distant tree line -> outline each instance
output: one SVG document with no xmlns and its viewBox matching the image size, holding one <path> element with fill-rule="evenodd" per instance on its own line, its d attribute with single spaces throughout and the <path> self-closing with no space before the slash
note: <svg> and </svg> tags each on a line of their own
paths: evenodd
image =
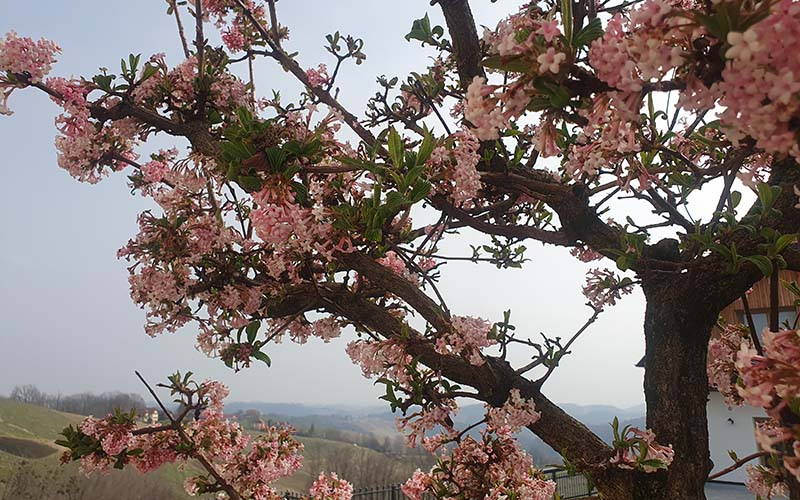
<svg viewBox="0 0 800 500">
<path fill-rule="evenodd" d="M 308 424 L 302 424 L 298 422 L 294 422 L 288 417 L 281 419 L 272 415 L 266 415 L 255 409 L 237 411 L 232 416 L 238 420 L 246 429 L 257 430 L 263 422 L 268 425 L 274 425 L 280 423 L 288 423 L 296 428 L 295 435 L 303 437 L 313 437 L 355 445 L 393 456 L 418 455 L 427 455 L 429 454 L 420 448 L 411 449 L 405 446 L 405 438 L 400 432 L 390 436 L 386 435 L 379 435 L 372 432 L 362 432 L 318 425 L 314 423 Z"/>
<path fill-rule="evenodd" d="M 63 412 L 76 413 L 76 414 L 102 416 L 112 412 L 116 407 L 125 410 L 135 409 L 138 416 L 147 411 L 148 406 L 139 394 L 116 392 L 105 392 L 101 394 L 82 393 L 67 395 L 59 394 L 48 394 L 40 390 L 34 385 L 29 384 L 14 387 L 9 398 L 18 402 L 40 406 Z"/>
</svg>

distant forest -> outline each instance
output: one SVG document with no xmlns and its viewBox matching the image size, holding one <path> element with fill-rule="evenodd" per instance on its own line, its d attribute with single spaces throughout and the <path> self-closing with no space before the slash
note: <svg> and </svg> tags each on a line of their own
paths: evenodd
<svg viewBox="0 0 800 500">
<path fill-rule="evenodd" d="M 41 406 L 58 411 L 83 415 L 92 415 L 100 417 L 113 412 L 116 407 L 125 410 L 135 409 L 137 415 L 141 415 L 149 409 L 141 395 L 133 393 L 111 392 L 106 392 L 98 395 L 90 393 L 81 393 L 68 395 L 58 394 L 48 394 L 40 390 L 34 385 L 22 385 L 14 387 L 8 399 L 23 403 Z"/>
</svg>

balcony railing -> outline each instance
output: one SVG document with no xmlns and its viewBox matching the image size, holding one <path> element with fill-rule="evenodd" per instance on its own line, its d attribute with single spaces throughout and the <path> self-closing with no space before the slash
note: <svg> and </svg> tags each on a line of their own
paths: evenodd
<svg viewBox="0 0 800 500">
<path fill-rule="evenodd" d="M 584 498 L 590 496 L 594 491 L 593 487 L 588 479 L 581 474 L 571 475 L 565 471 L 556 469 L 543 470 L 548 477 L 557 482 L 557 497 L 564 500 Z M 401 490 L 401 485 L 396 484 L 356 489 L 353 494 L 353 500 L 403 500 L 407 499 Z M 302 500 L 304 496 L 291 492 L 287 492 L 283 495 L 285 500 Z M 433 496 L 426 495 L 424 500 L 435 500 Z"/>
</svg>

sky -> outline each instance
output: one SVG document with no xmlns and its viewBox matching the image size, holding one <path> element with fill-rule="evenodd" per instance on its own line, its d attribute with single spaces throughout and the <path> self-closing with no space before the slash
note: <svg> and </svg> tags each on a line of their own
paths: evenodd
<svg viewBox="0 0 800 500">
<path fill-rule="evenodd" d="M 343 351 L 349 335 L 325 345 L 316 338 L 301 347 L 288 342 L 271 348 L 272 368 L 260 364 L 236 373 L 196 350 L 192 328 L 150 339 L 143 331 L 144 313 L 129 299 L 126 262 L 117 260 L 115 252 L 137 233 L 136 214 L 152 207 L 142 197 L 131 195 L 123 175 L 112 176 L 94 186 L 77 182 L 56 165 L 54 118 L 59 109 L 39 91 L 16 91 L 9 102 L 14 115 L 0 118 L 0 209 L 2 220 L 0 259 L 0 395 L 9 393 L 16 384 L 33 384 L 50 393 L 121 391 L 145 393 L 132 372 L 139 369 L 150 381 L 160 381 L 176 370 L 193 371 L 198 379 L 215 378 L 231 386 L 231 400 L 331 404 L 377 405 L 380 389 L 364 378 Z M 12 29 L 25 36 L 55 40 L 64 50 L 50 75 L 96 75 L 98 67 L 119 68 L 119 59 L 131 53 L 147 56 L 164 51 L 171 65 L 180 61 L 180 45 L 164 1 L 80 0 L 4 0 L 0 35 Z M 444 24 L 440 11 L 426 0 L 374 1 L 281 0 L 278 4 L 279 21 L 291 29 L 287 49 L 299 52 L 298 60 L 304 68 L 332 62 L 323 48 L 325 34 L 338 30 L 364 39 L 367 61 L 360 66 L 346 66 L 339 78 L 341 102 L 362 116 L 368 98 L 379 89 L 374 78 L 382 74 L 403 77 L 411 71 L 423 71 L 432 52 L 404 39 L 414 19 L 429 13 L 433 23 Z M 568 338 L 591 314 L 579 289 L 590 266 L 576 261 L 565 249 L 528 243 L 529 262 L 520 270 L 499 270 L 470 263 L 446 264 L 441 288 L 453 313 L 501 320 L 503 311 L 510 308 L 517 331 L 534 339 L 541 333 Z M 634 366 L 644 353 L 643 324 L 644 299 L 638 290 L 604 313 L 575 346 L 542 390 L 552 401 L 629 407 L 643 403 L 642 370 Z M 299 86 L 272 61 L 262 60 L 256 66 L 256 90 L 262 95 L 278 88 L 286 98 L 297 93 Z M 472 0 L 473 11 L 479 24 L 493 26 L 519 2 Z M 514 364 L 525 364 L 531 353 L 517 351 L 509 355 Z M 463 244 L 444 247 L 443 253 L 464 255 Z M 174 144 L 163 138 L 147 147 L 154 149 Z M 599 264 L 613 268 L 612 261 Z"/>
</svg>

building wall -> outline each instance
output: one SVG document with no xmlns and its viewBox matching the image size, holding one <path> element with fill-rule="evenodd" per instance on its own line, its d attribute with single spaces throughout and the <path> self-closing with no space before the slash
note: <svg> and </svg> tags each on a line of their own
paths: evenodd
<svg viewBox="0 0 800 500">
<path fill-rule="evenodd" d="M 717 391 L 712 391 L 709 396 L 709 401 L 707 405 L 709 436 L 709 446 L 714 467 L 712 473 L 719 471 L 733 464 L 732 460 L 728 454 L 728 450 L 733 450 L 740 458 L 758 451 L 754 435 L 754 418 L 762 418 L 767 416 L 762 409 L 747 406 L 728 408 L 722 396 Z M 744 483 L 746 476 L 744 466 L 720 478 L 718 480 Z"/>
<path fill-rule="evenodd" d="M 769 279 L 763 279 L 757 283 L 752 287 L 752 291 L 748 294 L 748 300 L 749 306 L 752 312 L 763 312 L 768 311 L 770 304 L 769 295 Z M 743 306 L 741 300 L 737 299 L 722 311 L 720 315 L 726 322 L 735 324 L 740 322 L 743 314 Z M 781 307 L 791 309 L 795 299 L 793 295 L 781 285 L 779 288 L 779 300 Z M 794 281 L 800 283 L 800 273 L 785 270 L 780 272 L 780 279 L 789 282 Z"/>
</svg>

